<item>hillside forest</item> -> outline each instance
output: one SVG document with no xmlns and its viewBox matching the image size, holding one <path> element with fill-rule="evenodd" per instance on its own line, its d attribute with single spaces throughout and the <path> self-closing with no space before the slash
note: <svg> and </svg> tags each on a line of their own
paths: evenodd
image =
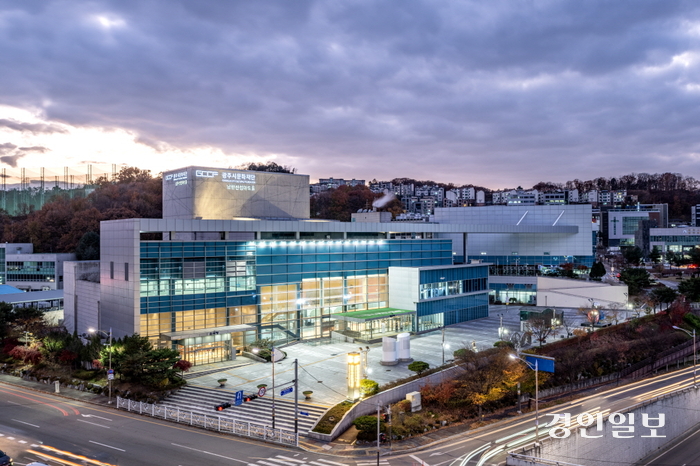
<svg viewBox="0 0 700 466">
<path fill-rule="evenodd" d="M 71 198 L 67 196 L 57 196 L 37 210 L 27 210 L 23 215 L 11 216 L 0 210 L 0 233 L 4 242 L 15 243 L 33 243 L 35 253 L 56 253 L 75 252 L 79 260 L 97 259 L 99 255 L 99 221 L 132 218 L 160 218 L 162 214 L 162 187 L 161 174 L 153 175 L 148 171 L 133 167 L 123 167 L 111 180 L 104 177 L 96 179 L 93 191 L 85 197 Z M 679 174 L 666 173 L 653 175 L 645 174 L 631 174 L 616 178 L 598 178 L 587 181 L 575 180 L 560 184 L 548 182 L 541 182 L 532 187 L 543 192 L 560 189 L 577 189 L 584 191 L 591 189 L 627 189 L 630 196 L 637 196 L 639 203 L 669 203 L 669 217 L 688 221 L 691 205 L 700 204 L 700 182 L 691 177 L 684 177 Z M 343 186 L 311 196 L 311 218 L 350 221 L 351 214 L 361 209 L 371 208 L 374 201 L 382 196 L 369 190 L 367 186 Z M 236 168 L 294 173 L 295 169 L 269 163 L 256 165 L 252 164 Z M 459 186 L 429 181 L 420 181 L 407 178 L 392 179 L 395 184 L 406 183 L 440 185 L 448 190 Z M 395 216 L 403 211 L 403 207 L 398 199 L 394 199 L 379 210 L 390 211 Z"/>
</svg>

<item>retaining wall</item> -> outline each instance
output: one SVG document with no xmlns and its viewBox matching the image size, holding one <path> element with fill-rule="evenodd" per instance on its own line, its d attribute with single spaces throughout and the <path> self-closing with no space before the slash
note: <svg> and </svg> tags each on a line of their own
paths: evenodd
<svg viewBox="0 0 700 466">
<path fill-rule="evenodd" d="M 377 405 L 385 406 L 405 399 L 406 395 L 411 392 L 418 391 L 424 385 L 441 383 L 446 380 L 450 380 L 465 372 L 465 369 L 459 366 L 453 366 L 443 370 L 398 386 L 362 400 L 352 407 L 335 426 L 330 434 L 323 434 L 310 431 L 307 436 L 316 439 L 329 442 L 335 439 L 347 430 L 352 424 L 355 419 L 360 416 L 373 414 L 377 412 Z"/>
<path fill-rule="evenodd" d="M 632 436 L 632 438 L 617 438 L 613 436 L 613 429 L 619 429 L 623 425 L 615 426 L 607 418 L 603 423 L 603 432 L 588 428 L 588 436 L 603 435 L 599 438 L 584 438 L 578 429 L 573 429 L 569 438 L 559 439 L 547 438 L 541 442 L 540 451 L 535 451 L 533 444 L 513 452 L 528 457 L 546 457 L 546 461 L 524 463 L 516 457 L 508 457 L 507 465 L 548 465 L 556 461 L 589 466 L 609 466 L 613 464 L 634 464 L 641 459 L 664 446 L 700 422 L 700 412 L 697 408 L 700 402 L 700 389 L 689 388 L 675 394 L 657 398 L 621 412 L 625 415 L 627 421 L 629 414 L 634 414 L 634 432 L 626 432 L 617 434 Z M 651 429 L 643 426 L 643 414 L 647 414 L 652 418 L 657 418 L 660 412 L 665 414 L 665 425 L 657 429 L 656 434 L 663 437 L 651 437 Z M 631 425 L 625 421 L 625 426 Z"/>
</svg>

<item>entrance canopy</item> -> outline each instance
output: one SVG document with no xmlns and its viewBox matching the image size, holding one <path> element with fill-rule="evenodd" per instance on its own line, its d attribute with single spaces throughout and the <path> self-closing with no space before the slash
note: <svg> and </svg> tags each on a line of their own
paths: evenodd
<svg viewBox="0 0 700 466">
<path fill-rule="evenodd" d="M 190 338 L 203 337 L 214 335 L 256 330 L 255 326 L 242 324 L 244 325 L 238 325 L 217 327 L 195 330 L 190 330 L 171 332 L 160 333 L 161 338 L 165 340 L 176 341 Z"/>
<path fill-rule="evenodd" d="M 378 341 L 385 336 L 393 336 L 401 333 L 414 331 L 413 326 L 415 311 L 392 308 L 382 308 L 378 309 L 331 314 L 337 320 L 336 327 L 336 331 L 346 336 L 354 338 L 360 341 L 371 342 Z"/>
<path fill-rule="evenodd" d="M 415 311 L 406 310 L 394 308 L 381 308 L 379 309 L 366 310 L 332 314 L 332 316 L 338 320 L 342 320 L 350 322 L 361 323 L 376 320 L 396 317 L 414 314 L 417 312 Z"/>
</svg>

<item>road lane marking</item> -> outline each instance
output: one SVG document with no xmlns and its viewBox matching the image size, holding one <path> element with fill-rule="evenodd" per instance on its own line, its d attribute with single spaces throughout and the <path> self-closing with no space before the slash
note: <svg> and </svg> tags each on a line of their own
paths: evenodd
<svg viewBox="0 0 700 466">
<path fill-rule="evenodd" d="M 286 457 L 281 455 L 279 455 L 276 457 L 287 461 L 289 461 L 301 463 L 305 463 L 305 461 L 300 460 L 293 458 Z"/>
<path fill-rule="evenodd" d="M 11 419 L 16 422 L 17 422 L 31 426 L 38 428 L 40 428 L 40 426 L 29 423 L 22 421 L 14 419 Z"/>
<path fill-rule="evenodd" d="M 280 459 L 272 458 L 266 458 L 267 460 L 283 464 L 287 466 L 291 466 L 296 464 L 293 462 L 285 461 Z M 292 461 L 304 463 L 303 462 L 296 460 L 294 460 Z"/>
<path fill-rule="evenodd" d="M 238 459 L 225 456 L 202 450 L 197 449 L 174 443 L 171 443 L 171 445 L 187 449 L 214 456 L 222 458 L 240 462 L 246 464 L 251 464 L 247 461 L 243 461 Z"/>
<path fill-rule="evenodd" d="M 110 427 L 109 426 L 105 426 L 95 423 L 94 423 L 80 419 L 77 419 L 78 422 L 82 422 L 96 426 L 98 426 L 104 428 L 110 429 Z"/>
<path fill-rule="evenodd" d="M 348 466 L 343 463 L 340 463 L 328 460 L 321 458 L 320 458 L 316 460 L 318 461 L 334 465 L 339 466 Z M 278 457 L 282 458 L 284 457 L 280 456 Z"/>
<path fill-rule="evenodd" d="M 119 448 L 104 444 L 90 440 L 89 442 L 95 444 L 120 451 L 125 452 L 125 450 Z"/>
<path fill-rule="evenodd" d="M 85 417 L 91 417 L 100 419 L 112 422 L 112 419 L 102 417 L 95 415 L 87 414 L 83 414 L 80 416 Z"/>
<path fill-rule="evenodd" d="M 421 465 L 422 466 L 431 466 L 429 465 L 416 456 L 414 455 L 410 455 L 408 456 L 418 461 Z"/>
</svg>

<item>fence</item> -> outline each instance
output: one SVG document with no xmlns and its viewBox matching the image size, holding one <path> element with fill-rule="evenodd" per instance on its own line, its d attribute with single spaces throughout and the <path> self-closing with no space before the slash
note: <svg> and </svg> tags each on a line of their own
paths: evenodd
<svg viewBox="0 0 700 466">
<path fill-rule="evenodd" d="M 197 413 L 176 407 L 157 405 L 135 401 L 117 397 L 117 408 L 121 408 L 141 414 L 145 414 L 150 416 L 219 432 L 242 436 L 285 445 L 298 446 L 298 434 L 284 429 L 274 428 L 246 421 L 235 420 L 223 417 Z"/>
</svg>

